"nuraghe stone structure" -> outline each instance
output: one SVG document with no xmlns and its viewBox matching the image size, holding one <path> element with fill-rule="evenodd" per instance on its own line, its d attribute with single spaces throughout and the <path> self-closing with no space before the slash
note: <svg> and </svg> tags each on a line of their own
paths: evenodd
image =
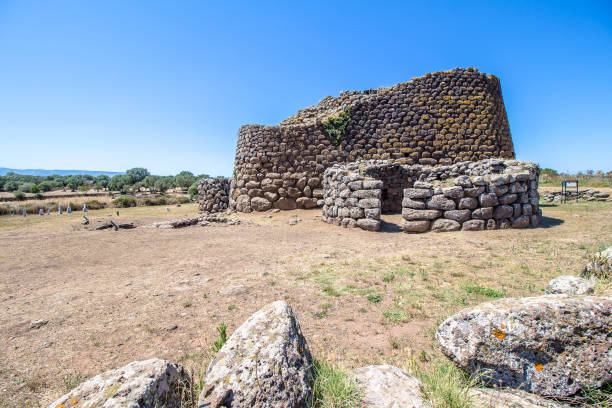
<svg viewBox="0 0 612 408">
<path fill-rule="evenodd" d="M 322 220 L 333 224 L 375 231 L 381 228 L 380 216 L 383 211 L 403 213 L 402 230 L 411 233 L 425 232 L 431 230 L 440 232 L 444 231 L 519 228 L 538 225 L 541 217 L 538 190 L 538 167 L 535 163 L 498 159 L 487 160 L 432 167 L 419 165 L 404 165 L 387 161 L 364 161 L 346 164 L 337 164 L 327 169 L 323 175 L 324 200 Z"/>
<path fill-rule="evenodd" d="M 239 130 L 235 164 L 235 175 L 230 188 L 230 208 L 241 212 L 262 211 L 272 207 L 282 209 L 308 208 L 323 205 L 323 192 L 321 181 L 324 170 L 335 164 L 362 160 L 381 159 L 405 165 L 448 165 L 491 158 L 514 158 L 514 151 L 499 81 L 495 76 L 479 73 L 476 69 L 468 68 L 430 74 L 391 87 L 361 92 L 342 92 L 338 98 L 326 97 L 316 106 L 305 109 L 276 126 L 244 125 Z"/>
</svg>

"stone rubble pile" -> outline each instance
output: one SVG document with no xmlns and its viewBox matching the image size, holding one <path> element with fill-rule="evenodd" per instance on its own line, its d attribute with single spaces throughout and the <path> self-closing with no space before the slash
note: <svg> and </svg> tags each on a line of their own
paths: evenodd
<svg viewBox="0 0 612 408">
<path fill-rule="evenodd" d="M 170 229 L 181 228 L 196 225 L 207 226 L 220 224 L 225 225 L 253 224 L 252 222 L 243 220 L 230 218 L 219 214 L 205 214 L 194 217 L 189 217 L 181 219 L 156 222 L 143 227 L 144 228 Z"/>
<path fill-rule="evenodd" d="M 598 190 L 588 189 L 577 192 L 579 200 L 591 201 L 612 202 L 612 198 L 610 197 L 610 193 L 602 192 Z M 558 203 L 562 201 L 563 194 L 562 191 L 548 191 L 541 194 L 544 202 L 551 203 Z M 567 191 L 565 196 L 565 200 L 570 201 L 576 201 L 576 191 Z"/>
</svg>

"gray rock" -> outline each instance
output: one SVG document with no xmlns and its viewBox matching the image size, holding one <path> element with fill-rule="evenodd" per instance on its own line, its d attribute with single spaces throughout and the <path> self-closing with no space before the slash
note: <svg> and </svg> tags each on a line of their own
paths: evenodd
<svg viewBox="0 0 612 408">
<path fill-rule="evenodd" d="M 364 180 L 363 183 L 363 188 L 366 189 L 382 189 L 384 184 L 383 185 L 383 181 L 379 180 Z"/>
<path fill-rule="evenodd" d="M 491 384 L 515 388 L 542 395 L 559 396 L 570 396 L 584 387 L 597 388 L 612 380 L 612 350 L 610 346 L 609 329 L 612 325 L 612 298 L 600 297 L 557 295 L 547 295 L 541 297 L 501 299 L 464 310 L 449 318 L 438 327 L 436 337 L 441 346 L 441 350 L 460 367 L 471 374 L 482 374 L 482 380 Z"/>
<path fill-rule="evenodd" d="M 442 192 L 445 197 L 453 199 L 458 199 L 464 197 L 464 195 L 463 188 L 459 186 L 454 186 L 456 187 L 450 187 L 442 188 Z"/>
<path fill-rule="evenodd" d="M 297 208 L 297 204 L 295 200 L 290 198 L 282 197 L 273 203 L 274 208 L 276 208 L 282 210 L 292 210 Z"/>
<path fill-rule="evenodd" d="M 494 207 L 498 205 L 499 203 L 497 197 L 494 193 L 484 193 L 480 195 L 479 196 L 479 201 L 481 206 L 484 207 Z"/>
<path fill-rule="evenodd" d="M 272 207 L 272 203 L 265 198 L 257 197 L 255 197 L 251 199 L 250 203 L 253 210 L 258 211 L 265 211 L 271 208 Z"/>
<path fill-rule="evenodd" d="M 444 195 L 440 194 L 441 195 L 435 195 L 430 198 L 426 201 L 426 205 L 428 209 L 447 210 L 454 210 L 456 207 L 455 202 L 451 199 L 446 198 Z"/>
<path fill-rule="evenodd" d="M 468 391 L 469 399 L 480 408 L 562 408 L 566 406 L 545 398 L 519 390 L 504 388 L 473 388 Z"/>
<path fill-rule="evenodd" d="M 493 208 L 491 207 L 482 207 L 484 208 L 479 208 L 475 209 L 472 213 L 472 218 L 477 219 L 487 220 L 493 218 Z"/>
<path fill-rule="evenodd" d="M 274 407 L 287 408 L 310 407 L 312 396 L 312 359 L 295 314 L 289 305 L 282 301 L 276 301 L 264 307 L 253 315 L 235 331 L 215 356 L 208 368 L 198 405 L 210 408 L 233 407 L 246 407 L 263 408 Z"/>
<path fill-rule="evenodd" d="M 36 321 L 31 321 L 29 328 L 32 329 L 38 329 L 47 324 L 48 324 L 48 320 L 34 320 Z"/>
<path fill-rule="evenodd" d="M 181 386 L 187 387 L 190 382 L 189 377 L 182 366 L 155 358 L 150 360 L 133 362 L 123 367 L 100 374 L 83 383 L 51 404 L 48 408 L 67 407 L 78 407 L 101 408 L 113 407 L 120 408 L 133 408 L 137 407 L 148 408 L 160 407 L 177 408 L 181 406 Z"/>
<path fill-rule="evenodd" d="M 429 228 L 430 224 L 430 220 L 422 220 L 410 221 L 404 220 L 401 225 L 404 232 L 411 233 L 415 233 L 426 232 Z"/>
<path fill-rule="evenodd" d="M 437 219 L 432 223 L 431 230 L 435 232 L 442 232 L 457 231 L 461 229 L 461 224 L 454 220 L 439 218 L 441 219 Z"/>
<path fill-rule="evenodd" d="M 356 221 L 356 226 L 362 229 L 369 231 L 376 231 L 380 230 L 380 221 L 372 219 L 360 219 Z"/>
<path fill-rule="evenodd" d="M 517 201 L 518 197 L 517 194 L 506 194 L 500 197 L 499 198 L 499 202 L 502 204 L 506 205 L 511 204 Z"/>
<path fill-rule="evenodd" d="M 365 209 L 365 217 L 369 219 L 378 220 L 380 219 L 381 213 L 381 209 L 379 208 L 371 208 L 369 209 Z"/>
<path fill-rule="evenodd" d="M 367 408 L 425 408 L 431 406 L 423 400 L 421 393 L 421 384 L 419 380 L 396 367 L 388 365 L 378 365 L 358 368 L 353 371 L 353 377 L 359 388 L 362 394 L 363 402 Z"/>
<path fill-rule="evenodd" d="M 485 229 L 485 221 L 483 220 L 467 220 L 469 221 L 465 221 L 462 225 L 462 230 L 465 231 L 481 231 Z"/>
<path fill-rule="evenodd" d="M 408 189 L 404 189 L 404 197 L 415 199 L 423 199 L 431 197 L 433 195 L 433 191 L 430 189 L 406 188 Z"/>
<path fill-rule="evenodd" d="M 474 209 L 478 207 L 478 201 L 476 198 L 468 197 L 464 197 L 466 198 L 461 198 L 459 201 L 458 209 Z"/>
<path fill-rule="evenodd" d="M 417 189 L 431 189 L 435 186 L 431 183 L 422 181 L 415 181 L 413 187 Z"/>
<path fill-rule="evenodd" d="M 415 209 L 425 209 L 426 207 L 425 202 L 422 200 L 413 199 L 405 197 L 402 201 L 402 206 L 405 207 Z"/>
<path fill-rule="evenodd" d="M 530 217 L 526 216 L 527 215 L 522 215 L 512 221 L 512 228 L 525 228 L 529 227 L 530 223 Z"/>
<path fill-rule="evenodd" d="M 502 205 L 498 206 L 494 209 L 493 218 L 498 219 L 500 219 L 512 217 L 514 211 L 512 206 L 505 205 Z"/>
<path fill-rule="evenodd" d="M 595 281 L 589 280 L 573 276 L 565 275 L 564 276 L 560 276 L 553 279 L 549 282 L 545 290 L 545 294 L 558 294 L 579 295 L 590 294 L 594 293 Z"/>
<path fill-rule="evenodd" d="M 465 187 L 466 188 L 470 188 L 473 186 L 472 181 L 471 181 L 469 176 L 465 175 L 464 175 L 456 178 L 454 182 L 457 186 Z"/>
<path fill-rule="evenodd" d="M 296 199 L 296 204 L 298 208 L 308 209 L 317 207 L 317 200 L 312 198 L 303 197 L 299 197 L 301 198 Z"/>
<path fill-rule="evenodd" d="M 402 214 L 403 218 L 407 220 L 421 220 L 434 219 L 438 218 L 442 215 L 442 211 L 438 210 L 418 210 L 406 208 L 402 208 Z"/>
<path fill-rule="evenodd" d="M 464 210 L 457 210 L 445 211 L 444 214 L 444 218 L 453 220 L 458 222 L 461 223 L 470 219 L 472 211 L 468 209 Z"/>
<path fill-rule="evenodd" d="M 369 208 L 379 208 L 381 205 L 381 200 L 376 198 L 365 198 L 359 200 L 359 207 L 364 209 Z"/>
</svg>

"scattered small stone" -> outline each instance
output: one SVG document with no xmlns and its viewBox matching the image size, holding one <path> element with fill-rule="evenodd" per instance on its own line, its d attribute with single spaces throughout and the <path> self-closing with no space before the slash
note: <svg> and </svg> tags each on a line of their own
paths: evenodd
<svg viewBox="0 0 612 408">
<path fill-rule="evenodd" d="M 49 321 L 47 320 L 35 320 L 30 323 L 30 329 L 38 329 L 47 324 L 48 324 Z"/>
<path fill-rule="evenodd" d="M 551 280 L 548 284 L 545 290 L 545 294 L 561 294 L 578 295 L 591 294 L 594 292 L 595 284 L 594 280 L 588 280 L 573 276 L 560 276 Z"/>
</svg>

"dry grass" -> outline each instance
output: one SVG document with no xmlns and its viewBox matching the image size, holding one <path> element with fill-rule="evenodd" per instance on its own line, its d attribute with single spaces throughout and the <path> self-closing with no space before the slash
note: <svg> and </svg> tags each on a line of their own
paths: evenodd
<svg viewBox="0 0 612 408">
<path fill-rule="evenodd" d="M 294 308 L 314 357 L 345 368 L 387 363 L 403 367 L 406 361 L 417 358 L 421 370 L 452 380 L 454 373 L 436 369 L 440 355 L 433 334 L 439 322 L 460 309 L 502 296 L 530 296 L 543 294 L 548 280 L 562 274 L 578 275 L 593 253 L 612 244 L 612 204 L 591 202 L 545 207 L 542 228 L 515 230 L 409 235 L 401 233 L 348 230 L 319 222 L 319 210 L 282 212 L 265 219 L 263 214 L 242 214 L 238 217 L 258 224 L 214 227 L 192 227 L 176 230 L 80 231 L 80 215 L 40 217 L 0 217 L 0 345 L 0 389 L 8 390 L 0 396 L 0 406 L 15 406 L 17 400 L 41 401 L 40 407 L 65 391 L 63 378 L 73 372 L 85 376 L 154 356 L 182 362 L 195 372 L 199 383 L 210 359 L 210 347 L 217 337 L 216 326 L 225 321 L 230 334 L 255 311 L 273 300 L 284 299 Z M 163 207 L 137 207 L 121 210 L 121 220 L 136 220 L 142 224 L 196 213 L 195 203 L 167 210 Z M 114 216 L 115 208 L 89 212 L 91 220 Z M 45 318 L 51 322 L 40 330 L 27 330 L 30 320 Z M 249 287 L 247 293 L 227 294 L 222 289 L 239 284 Z M 36 395 L 15 381 L 20 378 L 40 386 Z M 440 389 L 439 398 L 451 397 L 461 390 Z M 596 293 L 610 293 L 610 284 L 599 284 Z M 293 214 L 304 220 L 293 226 L 287 225 Z M 385 216 L 385 221 L 398 223 L 399 216 Z"/>
</svg>

